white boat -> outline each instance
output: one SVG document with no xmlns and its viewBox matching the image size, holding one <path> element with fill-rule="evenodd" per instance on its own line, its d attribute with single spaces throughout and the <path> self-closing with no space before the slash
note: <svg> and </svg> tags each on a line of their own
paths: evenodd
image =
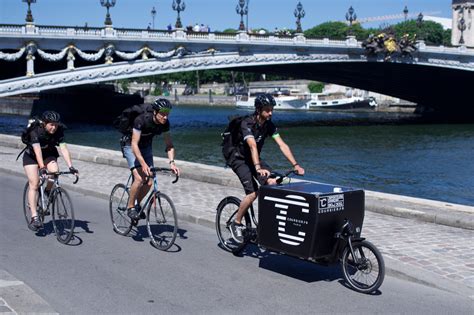
<svg viewBox="0 0 474 315">
<path fill-rule="evenodd" d="M 267 93 L 271 94 L 274 98 L 276 104 L 274 108 L 276 110 L 308 110 L 308 99 L 303 96 L 291 95 L 290 94 L 289 90 L 283 90 L 280 88 L 275 88 Z M 254 103 L 256 96 L 265 92 L 258 92 L 251 95 L 250 91 L 246 94 L 236 95 L 236 107 L 243 109 L 254 109 Z"/>
<path fill-rule="evenodd" d="M 311 93 L 311 98 L 307 103 L 307 107 L 309 110 L 330 109 L 354 109 L 363 108 L 372 109 L 378 106 L 375 98 L 371 97 L 364 98 L 359 96 L 337 97 L 337 95 L 333 95 L 324 93 Z"/>
</svg>

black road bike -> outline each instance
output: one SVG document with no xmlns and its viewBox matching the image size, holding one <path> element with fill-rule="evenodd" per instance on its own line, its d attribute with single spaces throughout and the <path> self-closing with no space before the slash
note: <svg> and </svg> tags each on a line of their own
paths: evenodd
<svg viewBox="0 0 474 315">
<path fill-rule="evenodd" d="M 176 175 L 172 183 L 177 183 L 179 177 L 170 169 L 154 167 L 151 169 L 153 181 L 153 187 L 144 202 L 140 209 L 139 214 L 142 218 L 146 217 L 147 232 L 154 247 L 161 250 L 168 250 L 174 243 L 177 235 L 178 225 L 177 214 L 173 203 L 170 197 L 158 190 L 158 182 L 156 176 L 157 172 Z M 118 183 L 112 190 L 109 200 L 109 205 L 110 215 L 114 231 L 118 234 L 125 236 L 129 234 L 133 227 L 138 225 L 139 220 L 130 219 L 127 214 L 127 209 L 130 187 L 134 177 L 131 173 L 126 184 Z"/>
<path fill-rule="evenodd" d="M 306 258 L 309 261 L 325 265 L 338 262 L 341 264 L 344 278 L 350 287 L 356 291 L 363 293 L 371 293 L 376 291 L 381 285 L 384 279 L 385 273 L 385 267 L 383 258 L 379 250 L 371 243 L 360 237 L 355 237 L 354 228 L 349 220 L 345 220 L 343 225 L 333 234 L 335 240 L 333 249 L 330 255 Z M 259 245 L 258 224 L 253 205 L 250 206 L 249 210 L 242 219 L 242 223 L 246 228 L 243 232 L 244 242 L 237 242 L 232 236 L 230 232 L 230 223 L 234 220 L 241 202 L 239 198 L 233 196 L 229 196 L 222 199 L 217 208 L 215 226 L 220 245 L 226 250 L 235 254 L 240 253 L 247 245 L 251 243 Z M 274 173 L 270 176 L 277 179 L 277 185 L 282 185 L 282 182 L 287 180 L 295 171 L 291 171 L 285 174 Z M 284 254 L 292 255 L 290 253 L 281 252 Z M 259 209 L 261 213 L 265 209 Z M 265 229 L 261 225 L 260 229 Z"/>
<path fill-rule="evenodd" d="M 76 176 L 75 177 L 74 185 L 78 182 L 79 178 L 76 173 L 68 171 L 66 172 L 60 172 L 46 173 L 47 177 L 40 178 L 39 194 L 37 202 L 37 215 L 42 224 L 44 224 L 45 216 L 51 213 L 54 230 L 58 241 L 64 244 L 68 244 L 74 234 L 75 223 L 73 205 L 70 196 L 59 184 L 59 176 L 71 174 Z M 24 215 L 29 229 L 37 231 L 30 226 L 31 218 L 31 212 L 28 199 L 29 183 L 27 182 L 24 189 L 23 198 L 23 205 Z M 52 182 L 52 188 L 48 191 L 45 189 L 48 182 Z"/>
</svg>

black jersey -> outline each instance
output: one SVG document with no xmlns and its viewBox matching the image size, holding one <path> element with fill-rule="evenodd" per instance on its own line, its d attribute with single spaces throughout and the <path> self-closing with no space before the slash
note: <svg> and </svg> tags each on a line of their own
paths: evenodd
<svg viewBox="0 0 474 315">
<path fill-rule="evenodd" d="M 133 123 L 133 128 L 141 132 L 141 135 L 139 143 L 139 147 L 143 147 L 147 146 L 151 144 L 154 136 L 162 134 L 170 131 L 170 124 L 168 120 L 163 124 L 156 124 L 153 120 L 153 114 L 146 112 L 136 117 Z"/>
<path fill-rule="evenodd" d="M 28 154 L 34 155 L 34 152 L 32 148 L 32 144 L 40 144 L 43 156 L 59 156 L 56 148 L 59 144 L 64 143 L 64 126 L 59 125 L 55 133 L 51 134 L 47 132 L 43 125 L 38 125 L 30 131 L 29 136 Z"/>
<path fill-rule="evenodd" d="M 242 120 L 240 127 L 241 129 L 240 131 L 242 135 L 243 139 L 243 145 L 240 149 L 240 153 L 244 155 L 245 158 L 251 158 L 250 149 L 246 141 L 249 137 L 253 137 L 256 142 L 259 155 L 264 144 L 265 139 L 270 136 L 270 137 L 274 137 L 278 135 L 278 131 L 276 127 L 271 120 L 265 121 L 261 126 L 258 122 L 255 116 L 254 115 L 246 117 Z"/>
</svg>

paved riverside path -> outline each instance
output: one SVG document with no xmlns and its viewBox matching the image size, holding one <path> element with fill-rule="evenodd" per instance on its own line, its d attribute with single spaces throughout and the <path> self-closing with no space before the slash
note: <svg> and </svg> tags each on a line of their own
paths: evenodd
<svg viewBox="0 0 474 315">
<path fill-rule="evenodd" d="M 431 218 L 417 215 L 425 208 L 433 208 L 433 211 L 441 212 L 456 208 L 452 215 L 457 218 L 452 223 L 472 222 L 473 207 L 451 205 L 445 208 L 441 207 L 439 202 L 427 201 L 423 203 L 408 203 L 409 198 L 399 197 L 405 204 L 401 214 L 408 217 L 403 218 L 367 211 L 365 217 L 362 235 L 376 245 L 381 251 L 385 260 L 388 273 L 454 292 L 474 298 L 474 230 L 467 228 L 462 228 L 427 222 Z M 176 185 L 170 185 L 171 177 L 160 176 L 161 190 L 170 195 L 174 202 L 180 219 L 214 228 L 215 209 L 220 200 L 225 196 L 230 195 L 242 196 L 242 189 L 237 187 L 235 179 L 231 171 L 178 161 L 178 166 L 182 167 L 183 176 Z M 81 172 L 81 179 L 78 184 L 73 186 L 65 179 L 61 181 L 65 187 L 91 195 L 107 199 L 114 184 L 127 181 L 129 173 L 124 160 L 119 152 L 69 145 L 70 150 L 73 154 L 74 164 Z M 21 161 L 14 162 L 19 150 L 13 143 L 18 142 L 18 137 L 0 136 L 0 170 L 12 174 L 23 174 Z M 382 203 L 382 194 L 376 195 L 379 200 L 381 208 L 385 208 L 384 212 L 389 213 L 388 206 Z M 166 161 L 156 158 L 156 166 L 166 166 Z M 387 203 L 396 202 L 396 196 L 391 195 Z M 376 200 L 370 206 L 376 208 Z M 60 164 L 65 165 L 60 158 Z"/>
</svg>

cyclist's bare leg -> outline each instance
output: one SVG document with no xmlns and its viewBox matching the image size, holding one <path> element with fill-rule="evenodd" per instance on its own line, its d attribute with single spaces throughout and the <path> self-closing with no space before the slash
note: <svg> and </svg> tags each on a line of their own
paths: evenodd
<svg viewBox="0 0 474 315">
<path fill-rule="evenodd" d="M 151 188 L 153 182 L 151 178 L 149 178 L 148 181 L 141 186 L 139 192 L 138 190 L 137 199 L 137 203 L 140 204 L 144 197 L 147 195 Z"/>
<path fill-rule="evenodd" d="M 243 217 L 247 212 L 250 206 L 255 200 L 257 198 L 258 194 L 256 191 L 245 196 L 243 200 L 241 202 L 239 206 L 238 212 L 237 212 L 235 220 L 236 223 L 241 224 L 241 221 Z M 274 178 L 270 178 L 266 180 L 266 185 L 276 185 L 277 183 L 276 179 Z"/>
<path fill-rule="evenodd" d="M 29 165 L 24 166 L 25 173 L 28 179 L 29 186 L 28 197 L 28 201 L 31 212 L 32 217 L 38 216 L 37 215 L 37 203 L 39 183 L 38 166 L 39 165 L 33 164 Z"/>
<path fill-rule="evenodd" d="M 48 172 L 53 173 L 60 171 L 56 160 L 50 160 L 46 165 L 46 169 L 47 167 Z M 53 185 L 53 183 L 48 181 L 47 185 L 45 189 L 46 191 L 50 191 Z"/>
<path fill-rule="evenodd" d="M 135 168 L 132 172 L 133 178 L 134 178 L 130 188 L 130 196 L 127 208 L 131 208 L 135 206 L 135 202 L 138 198 L 139 203 L 149 190 L 153 181 L 149 180 L 144 186 L 145 179 L 146 181 L 146 176 L 143 171 L 139 168 Z"/>
<path fill-rule="evenodd" d="M 244 197 L 239 206 L 239 208 L 235 218 L 235 222 L 238 224 L 241 224 L 241 221 L 243 217 L 247 212 L 250 205 L 254 202 L 257 197 L 257 192 L 253 192 L 253 193 L 248 194 Z"/>
</svg>

